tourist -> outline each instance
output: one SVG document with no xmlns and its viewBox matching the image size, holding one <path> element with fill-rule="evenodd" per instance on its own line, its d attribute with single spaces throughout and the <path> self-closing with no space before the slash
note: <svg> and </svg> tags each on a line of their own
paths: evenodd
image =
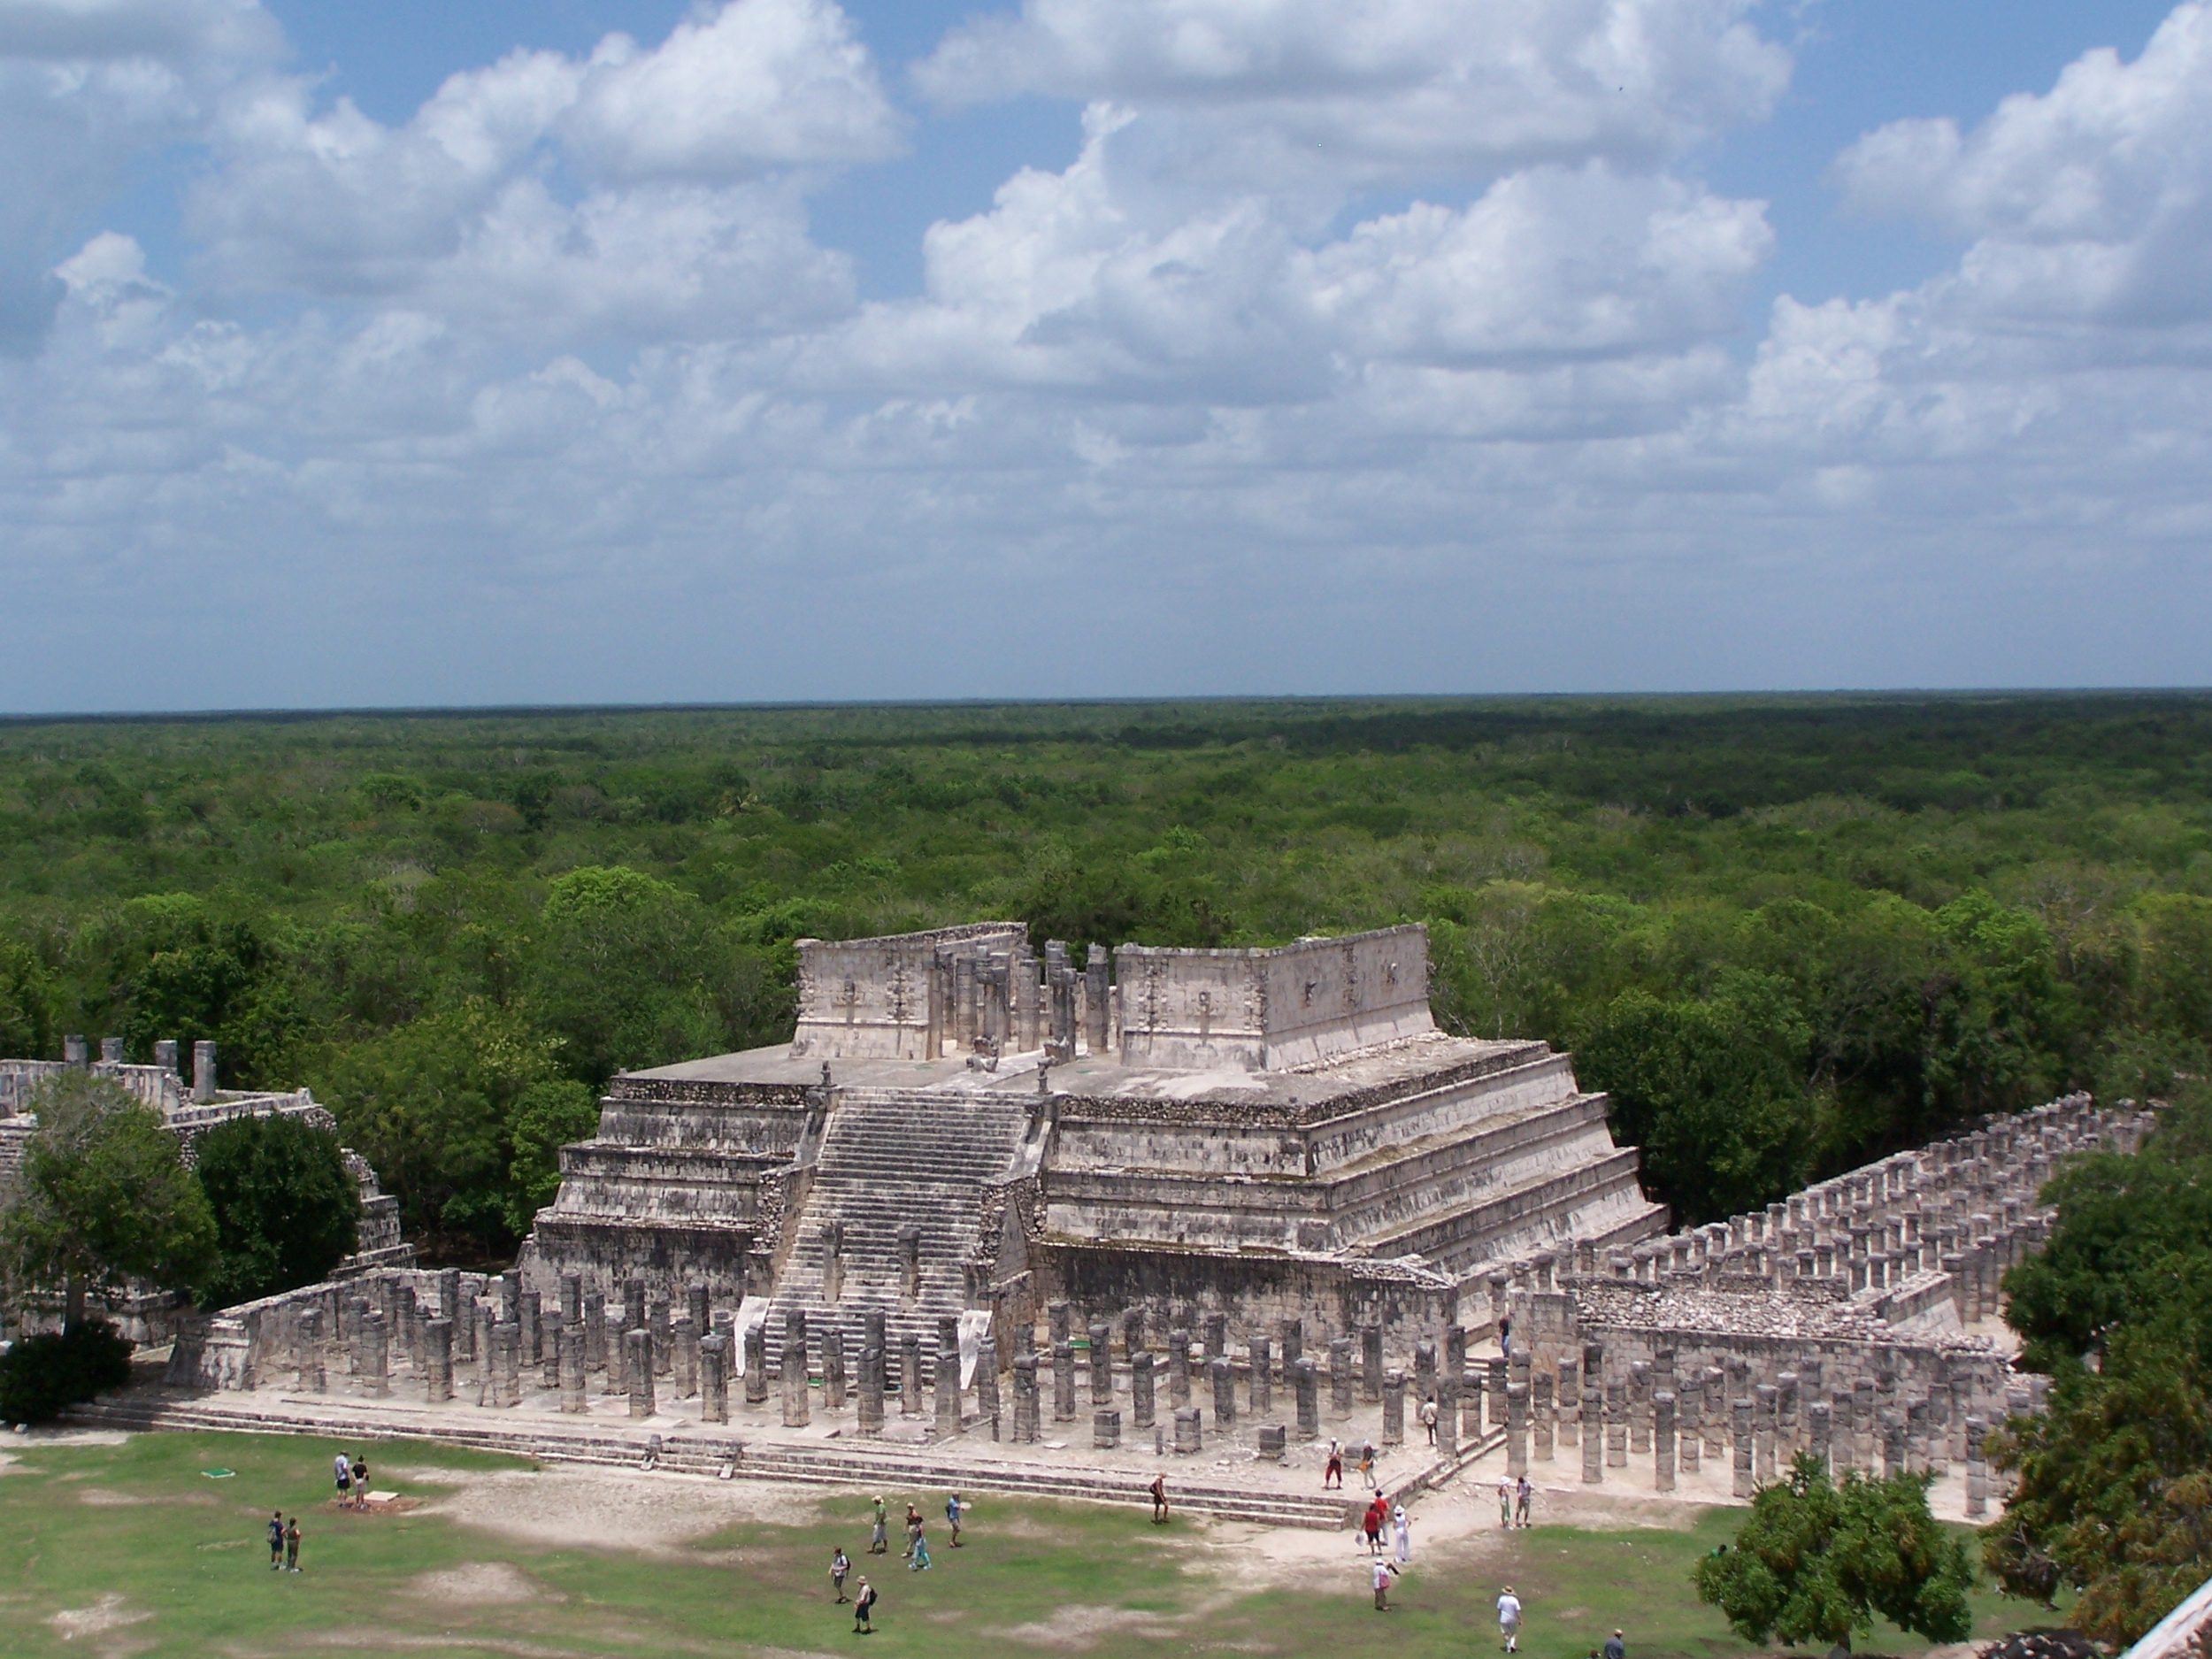
<svg viewBox="0 0 2212 1659">
<path fill-rule="evenodd" d="M 273 1512 L 267 1526 L 267 1535 L 271 1551 L 271 1570 L 275 1571 L 280 1570 L 284 1539 L 284 1523 L 281 1509 Z"/>
<path fill-rule="evenodd" d="M 1522 1604 L 1509 1584 L 1505 1586 L 1496 1603 L 1500 1628 L 1505 1653 L 1517 1652 L 1517 1639 L 1522 1621 Z"/>
<path fill-rule="evenodd" d="M 1152 1519 L 1155 1524 L 1165 1524 L 1169 1518 L 1169 1503 L 1165 1489 L 1164 1475 L 1156 1475 L 1149 1488 L 1153 1509 Z"/>
<path fill-rule="evenodd" d="M 364 1454 L 355 1453 L 351 1471 L 354 1490 L 354 1502 L 357 1508 L 366 1510 L 370 1494 L 369 1479 L 369 1468 Z"/>
<path fill-rule="evenodd" d="M 879 1496 L 873 1500 L 873 1513 L 869 1553 L 879 1555 L 887 1552 L 887 1532 L 886 1502 Z"/>
<path fill-rule="evenodd" d="M 1379 1494 L 1368 1506 L 1363 1513 L 1362 1526 L 1371 1555 L 1379 1554 L 1380 1549 L 1380 1532 L 1383 1522 L 1383 1506 Z"/>
<path fill-rule="evenodd" d="M 1358 1464 L 1358 1469 L 1363 1482 L 1373 1491 L 1379 1492 L 1379 1484 L 1376 1473 L 1377 1454 L 1374 1446 L 1371 1443 L 1363 1443 Z"/>
<path fill-rule="evenodd" d="M 963 1505 L 961 1498 L 956 1492 L 949 1497 L 946 1506 L 946 1512 L 949 1531 L 949 1547 L 956 1548 L 962 1547 L 960 1538 Z"/>
<path fill-rule="evenodd" d="M 1387 1594 L 1391 1578 L 1398 1571 L 1394 1565 L 1378 1557 L 1372 1567 L 1372 1584 L 1375 1610 L 1387 1612 Z"/>
<path fill-rule="evenodd" d="M 1500 1509 L 1500 1522 L 1502 1530 L 1512 1526 L 1514 1500 L 1516 1493 L 1513 1479 L 1509 1474 L 1501 1473 L 1497 1488 Z"/>
<path fill-rule="evenodd" d="M 1534 1488 L 1529 1477 L 1525 1474 L 1518 1480 L 1516 1495 L 1517 1524 L 1525 1528 L 1531 1525 L 1531 1510 Z"/>
<path fill-rule="evenodd" d="M 914 1526 L 909 1557 L 910 1571 L 918 1571 L 930 1570 L 931 1560 L 926 1542 L 925 1530 L 918 1519 Z"/>
<path fill-rule="evenodd" d="M 1603 1647 L 1603 1659 L 1626 1659 L 1624 1640 L 1623 1630 L 1617 1628 Z"/>
<path fill-rule="evenodd" d="M 1437 1443 L 1438 1408 L 1433 1396 L 1424 1400 L 1420 1409 L 1419 1417 L 1426 1432 L 1427 1443 L 1433 1448 Z"/>
<path fill-rule="evenodd" d="M 854 1628 L 856 1633 L 872 1633 L 872 1611 L 877 1599 L 877 1592 L 864 1574 L 858 1579 L 857 1593 L 854 1600 L 856 1623 Z"/>
<path fill-rule="evenodd" d="M 1333 1487 L 1340 1489 L 1342 1483 L 1342 1456 L 1340 1444 L 1333 1437 L 1329 1443 L 1325 1467 L 1324 1487 L 1327 1489 Z"/>
<path fill-rule="evenodd" d="M 1410 1536 L 1409 1517 L 1402 1503 L 1393 1510 L 1394 1557 L 1398 1565 L 1403 1566 L 1410 1563 Z"/>
<path fill-rule="evenodd" d="M 834 1549 L 829 1571 L 835 1594 L 835 1604 L 843 1604 L 849 1601 L 845 1592 L 845 1581 L 850 1568 L 849 1561 L 841 1546 Z"/>
<path fill-rule="evenodd" d="M 918 1509 L 910 1501 L 908 1505 L 904 1524 L 907 1543 L 905 1555 L 910 1560 L 922 1535 L 923 1521 Z"/>
<path fill-rule="evenodd" d="M 1498 1343 L 1501 1355 L 1509 1356 L 1511 1350 L 1509 1345 L 1510 1316 L 1500 1317 L 1498 1323 Z"/>
<path fill-rule="evenodd" d="M 337 1494 L 338 1506 L 342 1509 L 349 1507 L 352 1485 L 351 1459 L 349 1454 L 342 1452 L 334 1457 L 333 1465 Z"/>
<path fill-rule="evenodd" d="M 297 1563 L 301 1535 L 301 1531 L 296 1516 L 288 1519 L 285 1532 L 285 1570 L 295 1573 L 300 1571 Z"/>
</svg>

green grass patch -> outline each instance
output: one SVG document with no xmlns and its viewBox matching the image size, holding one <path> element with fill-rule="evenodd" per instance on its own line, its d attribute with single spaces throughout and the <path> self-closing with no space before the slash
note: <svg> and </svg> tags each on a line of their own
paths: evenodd
<svg viewBox="0 0 2212 1659">
<path fill-rule="evenodd" d="M 1523 1650 L 1532 1659 L 1580 1659 L 1617 1624 L 1629 1631 L 1632 1659 L 1704 1659 L 1748 1651 L 1688 1586 L 1691 1563 L 1732 1531 L 1733 1516 L 1715 1510 L 1691 1531 L 1599 1532 L 1543 1526 L 1511 1540 L 1502 1564 L 1476 1566 L 1448 1550 L 1425 1551 L 1399 1585 L 1386 1622 L 1371 1609 L 1363 1557 L 1352 1544 L 1286 1584 L 1263 1563 L 1240 1577 L 1234 1556 L 1193 1550 L 1194 1524 L 1156 1531 L 1143 1510 L 980 1498 L 962 1550 L 944 1548 L 941 1492 L 887 1492 L 896 1512 L 910 1495 L 931 1518 L 934 1568 L 917 1576 L 896 1556 L 866 1558 L 864 1500 L 794 1488 L 774 1523 L 739 1523 L 672 1550 L 613 1532 L 596 1546 L 534 1546 L 424 1511 L 352 1517 L 330 1509 L 325 1442 L 275 1436 L 161 1433 L 110 1447 L 14 1445 L 15 1464 L 0 1476 L 0 1649 L 12 1655 L 293 1655 L 305 1648 L 557 1655 L 843 1652 L 972 1659 L 986 1654 L 1076 1652 L 1111 1658 L 1172 1649 L 1304 1655 L 1382 1650 L 1410 1659 L 1491 1651 L 1497 1584 L 1510 1578 L 1529 1606 Z M 385 1442 L 370 1447 L 373 1464 L 410 1471 L 402 1490 L 434 1498 L 434 1468 L 469 1475 L 530 1464 L 437 1445 Z M 854 1636 L 848 1610 L 832 1606 L 825 1568 L 838 1542 L 884 1592 L 876 1636 Z M 263 1528 L 274 1507 L 302 1517 L 302 1573 L 270 1572 Z M 1989 1596 L 1978 1627 L 1992 1633 L 2036 1621 Z M 459 1594 L 426 1594 L 426 1574 L 460 1572 Z M 1910 1654 L 1925 1645 L 1880 1632 L 1867 1647 Z"/>
</svg>

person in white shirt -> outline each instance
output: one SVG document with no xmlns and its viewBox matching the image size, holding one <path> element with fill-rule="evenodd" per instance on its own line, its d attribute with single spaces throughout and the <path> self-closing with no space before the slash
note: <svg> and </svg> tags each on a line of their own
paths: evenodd
<svg viewBox="0 0 2212 1659">
<path fill-rule="evenodd" d="M 1510 1653 L 1517 1652 L 1517 1640 L 1522 1620 L 1522 1605 L 1510 1586 L 1506 1586 L 1496 1604 L 1504 1652 Z"/>
<path fill-rule="evenodd" d="M 350 1494 L 353 1482 L 350 1455 L 342 1452 L 334 1456 L 333 1468 L 339 1507 L 342 1509 L 350 1507 Z"/>
<path fill-rule="evenodd" d="M 1379 1611 L 1387 1611 L 1387 1594 L 1391 1578 L 1397 1570 L 1389 1563 L 1379 1557 L 1373 1562 L 1372 1580 L 1375 1609 Z"/>
<path fill-rule="evenodd" d="M 1399 1504 L 1393 1512 L 1394 1558 L 1396 1564 L 1402 1567 L 1410 1563 L 1410 1521 L 1403 1506 Z"/>
</svg>

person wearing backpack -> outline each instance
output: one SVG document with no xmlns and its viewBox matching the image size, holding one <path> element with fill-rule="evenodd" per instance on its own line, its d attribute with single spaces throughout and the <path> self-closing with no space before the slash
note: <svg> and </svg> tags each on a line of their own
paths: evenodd
<svg viewBox="0 0 2212 1659">
<path fill-rule="evenodd" d="M 854 1601 L 856 1623 L 854 1628 L 856 1633 L 873 1633 L 872 1612 L 879 1594 L 864 1574 L 858 1579 L 857 1591 Z"/>
</svg>

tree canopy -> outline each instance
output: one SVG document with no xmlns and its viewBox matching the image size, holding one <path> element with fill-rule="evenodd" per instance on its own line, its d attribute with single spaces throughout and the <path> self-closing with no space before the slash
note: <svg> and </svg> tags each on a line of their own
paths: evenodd
<svg viewBox="0 0 2212 1659">
<path fill-rule="evenodd" d="M 273 1114 L 234 1118 L 204 1130 L 194 1143 L 195 1171 L 217 1223 L 219 1253 L 213 1270 L 198 1288 L 197 1299 L 204 1308 L 222 1308 L 319 1281 L 356 1248 L 360 1205 L 357 1183 L 348 1170 L 335 1133 L 296 1116 Z"/>
<path fill-rule="evenodd" d="M 204 1280 L 216 1261 L 218 1233 L 206 1198 L 159 1115 L 110 1079 L 74 1071 L 58 1075 L 35 1090 L 29 1103 L 39 1120 L 25 1148 L 23 1164 L 0 1218 L 0 1250 L 18 1292 L 62 1286 L 66 1291 L 68 1325 L 80 1323 L 86 1291 L 119 1288 L 133 1279 L 168 1290 L 189 1291 Z"/>
<path fill-rule="evenodd" d="M 2212 1573 L 2212 1092 L 2195 1083 L 2186 1087 L 2141 1155 L 2087 1157 L 2068 1164 L 2045 1192 L 2060 1214 L 2047 1248 L 2007 1274 L 2008 1318 L 2023 1337 L 2023 1361 L 2054 1379 L 2047 1415 L 2015 1420 L 1992 1441 L 1993 1461 L 2019 1473 L 2018 1488 L 1985 1537 L 1985 1560 L 2014 1593 L 2046 1598 L 2062 1583 L 2081 1591 L 2070 1617 L 2088 1634 L 2117 1644 L 2134 1640 Z"/>
<path fill-rule="evenodd" d="M 1701 1560 L 1694 1572 L 1700 1599 L 1720 1609 L 1739 1634 L 1754 1642 L 1849 1644 L 1854 1635 L 1871 1632 L 1876 1617 L 1939 1643 L 1964 1640 L 1971 1628 L 1967 1597 L 1975 1575 L 1964 1542 L 1947 1533 L 1928 1511 L 1926 1476 L 1864 1477 L 1852 1471 L 1837 1484 L 1809 1454 L 1800 1454 L 1786 1480 L 1760 1489 L 1732 1548 Z"/>
</svg>

